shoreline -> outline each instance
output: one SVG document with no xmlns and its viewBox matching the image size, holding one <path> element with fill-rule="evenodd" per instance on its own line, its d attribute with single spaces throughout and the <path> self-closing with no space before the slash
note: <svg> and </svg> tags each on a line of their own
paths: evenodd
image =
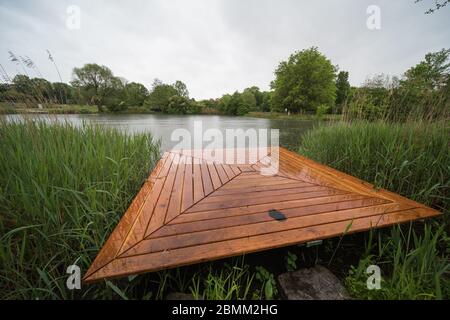
<svg viewBox="0 0 450 320">
<path fill-rule="evenodd" d="M 43 109 L 31 108 L 8 108 L 0 107 L 0 115 L 25 114 L 97 114 L 118 115 L 131 114 L 129 115 L 138 114 L 147 114 L 160 115 L 158 114 L 171 115 L 165 113 L 146 110 L 141 110 L 134 108 L 124 111 L 113 112 L 107 111 L 99 112 L 97 107 L 91 106 L 75 106 L 77 107 L 64 109 L 62 108 Z M 341 120 L 341 115 L 333 114 L 329 114 L 318 117 L 312 114 L 297 114 L 289 115 L 281 113 L 269 112 L 250 112 L 246 114 L 238 117 L 243 117 L 264 119 L 273 120 L 295 120 L 312 121 L 316 120 L 323 121 Z M 226 114 L 216 113 L 200 113 L 196 114 L 171 114 L 176 116 L 185 115 L 223 115 L 227 116 Z"/>
</svg>

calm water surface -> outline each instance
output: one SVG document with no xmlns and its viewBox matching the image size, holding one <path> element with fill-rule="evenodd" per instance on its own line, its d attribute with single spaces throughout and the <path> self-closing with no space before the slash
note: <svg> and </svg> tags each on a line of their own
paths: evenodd
<svg viewBox="0 0 450 320">
<path fill-rule="evenodd" d="M 108 127 L 114 127 L 129 133 L 140 132 L 150 132 L 156 139 L 160 139 L 162 150 L 167 150 L 174 146 L 177 142 L 171 141 L 171 135 L 173 131 L 178 128 L 183 128 L 193 132 L 194 124 L 195 121 L 202 121 L 203 132 L 211 128 L 216 128 L 220 130 L 225 137 L 225 129 L 280 129 L 280 145 L 292 149 L 298 148 L 303 134 L 314 126 L 315 121 L 293 120 L 274 120 L 257 118 L 210 115 L 172 115 L 138 114 L 121 114 L 117 115 L 93 114 L 59 115 L 50 115 L 38 114 L 36 115 L 10 115 L 4 116 L 9 120 L 20 120 L 24 117 L 32 119 L 40 119 L 48 121 L 58 121 L 62 122 L 67 121 L 76 125 L 80 125 L 84 122 L 94 123 Z"/>
</svg>

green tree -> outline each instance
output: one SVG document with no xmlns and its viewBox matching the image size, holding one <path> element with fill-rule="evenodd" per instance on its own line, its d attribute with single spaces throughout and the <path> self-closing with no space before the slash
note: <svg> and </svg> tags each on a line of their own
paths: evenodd
<svg viewBox="0 0 450 320">
<path fill-rule="evenodd" d="M 300 51 L 293 54 L 289 57 L 288 61 L 281 62 L 275 72 L 276 79 L 270 84 L 274 91 L 272 99 L 273 106 L 276 111 L 283 111 L 286 109 L 294 113 L 305 111 L 309 112 L 315 111 L 318 106 L 323 104 L 329 106 L 333 106 L 336 98 L 336 87 L 335 83 L 336 69 L 326 57 L 318 51 L 317 46 L 312 48 Z"/>
<path fill-rule="evenodd" d="M 404 75 L 404 80 L 400 82 L 404 86 L 408 86 L 420 90 L 425 91 L 438 90 L 447 85 L 450 75 L 450 62 L 449 58 L 450 54 L 450 49 L 442 49 L 441 51 L 426 54 L 425 59 L 415 66 L 406 71 Z"/>
<path fill-rule="evenodd" d="M 189 96 L 189 92 L 186 85 L 182 81 L 178 80 L 173 84 L 173 86 L 177 92 L 177 93 L 180 97 L 187 98 L 188 100 Z"/>
<path fill-rule="evenodd" d="M 17 74 L 13 79 L 13 84 L 16 91 L 21 94 L 26 95 L 30 95 L 33 91 L 33 84 L 31 80 L 28 76 L 20 74 Z"/>
<path fill-rule="evenodd" d="M 255 96 L 255 92 L 251 90 L 247 89 L 243 91 L 243 92 L 241 95 L 242 101 L 246 108 L 250 111 L 255 111 L 257 108 L 257 101 Z"/>
<path fill-rule="evenodd" d="M 248 113 L 249 109 L 248 105 L 246 103 L 243 98 L 242 94 L 236 91 L 230 98 L 226 107 L 226 113 L 232 115 L 243 115 L 247 113 Z"/>
<path fill-rule="evenodd" d="M 31 102 L 33 106 L 37 103 L 42 103 L 49 102 L 52 95 L 52 87 L 51 83 L 44 79 L 40 78 L 36 78 L 30 79 L 27 75 L 23 75 L 19 74 L 13 78 L 13 85 L 16 92 L 12 94 L 18 101 Z"/>
<path fill-rule="evenodd" d="M 145 101 L 145 105 L 154 111 L 158 111 L 167 113 L 170 100 L 170 98 L 174 96 L 178 96 L 178 92 L 172 85 L 160 83 L 155 81 L 153 89 Z"/>
<path fill-rule="evenodd" d="M 262 93 L 262 97 L 263 95 L 262 102 L 259 109 L 264 112 L 268 112 L 272 109 L 271 105 L 272 93 L 267 91 L 263 92 Z"/>
<path fill-rule="evenodd" d="M 369 78 L 367 78 L 362 86 L 358 88 L 350 89 L 348 96 L 345 113 L 348 119 L 362 119 L 372 121 L 384 118 L 388 109 L 390 94 L 390 89 L 392 86 L 393 80 L 388 76 L 384 74 L 379 74 Z"/>
<path fill-rule="evenodd" d="M 41 78 L 35 78 L 31 79 L 31 81 L 32 86 L 33 90 L 33 94 L 36 99 L 41 102 L 51 102 L 53 99 L 53 88 L 51 83 L 45 79 Z"/>
<path fill-rule="evenodd" d="M 420 62 L 415 66 L 406 71 L 403 78 L 393 93 L 396 99 L 391 99 L 390 113 L 390 117 L 397 120 L 403 120 L 406 115 L 412 115 L 416 117 L 438 118 L 448 116 L 450 108 L 450 49 L 442 49 L 440 51 L 426 54 L 424 60 Z"/>
<path fill-rule="evenodd" d="M 61 104 L 65 104 L 74 103 L 74 91 L 73 87 L 68 84 L 60 82 L 57 82 L 52 84 L 53 90 L 53 96 L 55 100 L 56 101 Z"/>
<path fill-rule="evenodd" d="M 199 114 L 203 112 L 206 108 L 204 101 L 198 101 L 198 102 L 193 99 L 191 99 L 189 104 L 188 111 L 189 114 Z"/>
<path fill-rule="evenodd" d="M 172 95 L 169 99 L 167 110 L 168 113 L 177 114 L 185 114 L 189 112 L 191 102 L 188 98 L 177 95 Z"/>
<path fill-rule="evenodd" d="M 110 81 L 109 86 L 105 90 L 106 96 L 103 100 L 104 105 L 108 108 L 108 110 L 113 112 L 126 110 L 128 106 L 125 101 L 125 92 L 124 94 L 126 84 L 126 80 L 118 77 L 113 77 Z"/>
<path fill-rule="evenodd" d="M 72 85 L 75 87 L 80 89 L 86 103 L 97 105 L 100 111 L 102 111 L 102 107 L 105 103 L 105 100 L 111 92 L 111 89 L 116 89 L 118 82 L 109 68 L 105 66 L 101 66 L 97 64 L 85 64 L 82 68 L 73 68 L 73 78 Z"/>
<path fill-rule="evenodd" d="M 220 112 L 224 113 L 228 113 L 228 105 L 231 99 L 231 95 L 229 94 L 225 94 L 220 98 L 218 103 L 217 105 Z"/>
<path fill-rule="evenodd" d="M 11 89 L 9 84 L 5 83 L 0 83 L 0 101 L 7 101 L 8 99 L 8 93 Z"/>
<path fill-rule="evenodd" d="M 131 83 L 126 84 L 124 90 L 124 97 L 125 103 L 129 106 L 141 106 L 143 105 L 146 98 L 148 97 L 149 93 L 147 89 L 144 85 L 135 82 L 131 82 Z"/>
<path fill-rule="evenodd" d="M 345 71 L 340 71 L 338 74 L 336 82 L 336 89 L 337 87 L 336 96 L 336 106 L 339 114 L 342 110 L 342 106 L 346 101 L 350 92 L 350 84 L 348 80 L 349 78 L 349 73 Z"/>
<path fill-rule="evenodd" d="M 254 110 L 252 111 L 258 110 L 262 111 L 262 105 L 264 97 L 264 95 L 257 86 L 252 86 L 252 87 L 244 89 L 243 94 L 247 94 L 250 93 L 254 96 L 255 103 L 252 102 L 254 101 L 248 101 L 250 102 L 249 104 L 250 110 Z M 244 96 L 244 100 L 249 99 Z"/>
<path fill-rule="evenodd" d="M 213 112 L 220 111 L 220 103 L 221 99 L 206 99 L 208 100 L 204 100 L 200 101 L 200 102 L 202 106 L 202 111 Z"/>
</svg>

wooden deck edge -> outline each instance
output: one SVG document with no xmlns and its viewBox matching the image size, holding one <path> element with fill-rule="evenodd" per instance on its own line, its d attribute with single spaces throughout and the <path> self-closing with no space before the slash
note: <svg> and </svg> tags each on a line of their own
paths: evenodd
<svg viewBox="0 0 450 320">
<path fill-rule="evenodd" d="M 91 275 L 112 261 L 120 251 L 124 243 L 123 241 L 120 246 L 117 246 L 113 243 L 117 240 L 114 240 L 115 234 L 122 226 L 126 221 L 124 220 L 128 215 L 132 221 L 128 227 L 127 238 L 139 216 L 139 214 L 147 198 L 151 194 L 155 178 L 160 172 L 167 158 L 168 154 L 164 153 L 151 172 L 149 177 L 144 182 L 128 208 L 120 219 L 118 223 L 102 246 L 99 252 L 89 268 L 84 275 L 82 280 L 83 282 Z M 108 256 L 104 256 L 108 254 L 105 251 L 113 246 L 117 249 L 114 257 Z M 137 212 L 136 216 L 132 216 Z"/>
</svg>

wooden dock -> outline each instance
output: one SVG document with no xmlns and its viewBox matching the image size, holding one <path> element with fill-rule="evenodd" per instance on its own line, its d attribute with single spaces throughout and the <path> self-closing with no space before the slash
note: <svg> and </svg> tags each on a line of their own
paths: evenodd
<svg viewBox="0 0 450 320">
<path fill-rule="evenodd" d="M 385 190 L 376 190 L 368 183 L 300 156 L 280 147 L 278 153 L 263 155 L 247 150 L 244 154 L 248 160 L 234 164 L 216 159 L 218 154 L 226 155 L 227 150 L 217 150 L 216 157 L 192 151 L 173 151 L 165 153 L 84 276 L 84 281 L 89 282 L 175 267 L 337 236 L 439 215 L 438 211 Z M 263 175 L 262 171 L 271 161 L 278 164 L 278 170 L 271 176 Z M 235 150 L 235 155 L 243 153 Z"/>
</svg>

